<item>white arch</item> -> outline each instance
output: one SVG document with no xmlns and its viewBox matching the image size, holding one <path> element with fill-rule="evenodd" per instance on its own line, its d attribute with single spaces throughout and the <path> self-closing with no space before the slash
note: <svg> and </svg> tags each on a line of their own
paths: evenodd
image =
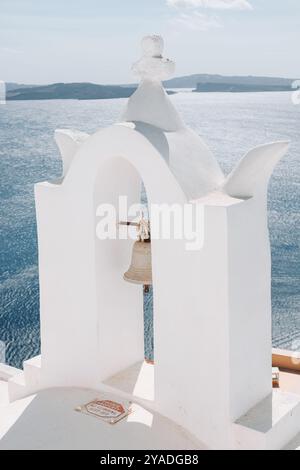
<svg viewBox="0 0 300 470">
<path fill-rule="evenodd" d="M 99 131 L 89 138 L 81 146 L 75 156 L 71 167 L 64 180 L 63 185 L 69 188 L 80 188 L 80 192 L 92 191 L 94 187 L 98 173 L 101 169 L 104 162 L 114 157 L 122 157 L 128 161 L 134 167 L 141 177 L 144 182 L 150 203 L 172 203 L 176 202 L 181 203 L 185 202 L 186 198 L 182 189 L 163 158 L 159 153 L 149 142 L 149 141 L 138 132 L 134 130 L 134 124 L 123 124 L 114 126 Z"/>
<path fill-rule="evenodd" d="M 109 240 L 99 241 L 96 236 L 96 204 L 113 202 L 119 194 L 127 195 L 130 202 L 139 202 L 140 179 L 144 181 L 149 203 L 186 203 L 186 198 L 182 189 L 162 156 L 142 134 L 134 130 L 134 124 L 117 125 L 99 131 L 80 145 L 61 184 L 43 184 L 37 186 L 39 222 L 44 239 L 40 244 L 40 275 L 42 280 L 41 300 L 43 348 L 47 362 L 47 375 L 62 384 L 92 385 L 141 359 L 143 345 L 135 343 L 137 337 L 142 339 L 142 290 L 137 286 L 127 285 L 122 278 L 122 274 L 128 267 L 131 252 L 132 240 Z M 153 244 L 153 265 L 168 266 L 168 254 L 156 240 Z M 48 343 L 48 332 L 52 329 L 51 325 L 60 322 L 62 340 L 55 345 Z M 69 340 L 72 351 L 65 351 L 62 332 L 70 329 L 71 324 L 72 334 Z M 112 348 L 110 342 L 112 329 L 117 323 L 121 329 L 116 340 L 118 347 Z M 58 358 L 64 357 L 60 380 L 57 365 Z M 74 359 L 81 365 L 79 374 L 71 369 Z M 111 353 L 122 350 L 122 356 L 111 357 Z M 62 375 L 65 369 L 69 369 L 69 380 Z M 83 328 L 83 317 L 88 319 Z"/>
</svg>

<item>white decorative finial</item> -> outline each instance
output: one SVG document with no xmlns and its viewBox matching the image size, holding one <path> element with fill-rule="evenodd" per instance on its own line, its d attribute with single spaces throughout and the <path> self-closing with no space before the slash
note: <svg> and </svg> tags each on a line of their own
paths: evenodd
<svg viewBox="0 0 300 470">
<path fill-rule="evenodd" d="M 141 44 L 142 46 L 143 55 L 141 59 L 133 65 L 132 69 L 135 75 L 140 76 L 142 80 L 162 81 L 170 77 L 174 73 L 175 69 L 175 63 L 168 59 L 163 58 L 162 55 L 164 47 L 164 42 L 162 36 L 153 35 L 144 37 Z"/>
<path fill-rule="evenodd" d="M 143 38 L 141 43 L 143 52 L 145 56 L 148 56 L 158 58 L 162 58 L 162 55 L 164 47 L 164 41 L 162 37 L 157 35 L 153 35 L 149 36 L 146 36 Z"/>
<path fill-rule="evenodd" d="M 145 123 L 167 131 L 174 132 L 185 127 L 181 119 L 165 91 L 161 82 L 169 78 L 175 72 L 175 63 L 168 59 L 163 58 L 164 41 L 161 36 L 154 35 L 144 37 L 141 42 L 142 52 L 142 57 L 132 67 L 133 73 L 141 78 L 141 82 L 136 90 L 127 102 L 126 108 L 122 116 L 122 122 L 136 122 Z"/>
</svg>

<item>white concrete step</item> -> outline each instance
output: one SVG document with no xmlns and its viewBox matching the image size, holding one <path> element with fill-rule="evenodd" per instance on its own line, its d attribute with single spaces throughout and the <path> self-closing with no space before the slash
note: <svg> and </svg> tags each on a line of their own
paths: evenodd
<svg viewBox="0 0 300 470">
<path fill-rule="evenodd" d="M 0 380 L 2 380 L 6 381 L 17 374 L 21 372 L 21 370 L 3 363 L 0 363 Z"/>
<path fill-rule="evenodd" d="M 9 403 L 8 394 L 8 382 L 0 379 L 0 407 L 8 404 Z"/>
<path fill-rule="evenodd" d="M 284 448 L 300 431 L 300 395 L 297 395 L 279 390 L 274 389 L 272 394 L 262 401 L 237 421 L 234 425 L 234 432 L 236 447 L 239 450 L 279 450 Z"/>
<path fill-rule="evenodd" d="M 30 393 L 34 392 L 38 390 L 40 385 L 41 369 L 41 356 L 37 356 L 25 361 L 24 362 L 23 364 L 25 380 L 26 387 L 30 392 Z"/>
<path fill-rule="evenodd" d="M 24 372 L 21 372 L 16 375 L 8 380 L 8 389 L 9 401 L 11 402 L 19 399 L 24 397 L 26 394 L 25 379 Z"/>
</svg>

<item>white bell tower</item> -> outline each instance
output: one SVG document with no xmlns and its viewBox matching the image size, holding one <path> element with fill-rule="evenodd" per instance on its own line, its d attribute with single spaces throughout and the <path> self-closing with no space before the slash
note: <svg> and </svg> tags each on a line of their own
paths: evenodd
<svg viewBox="0 0 300 470">
<path fill-rule="evenodd" d="M 278 448 L 291 438 L 298 424 L 290 413 L 290 407 L 295 405 L 292 397 L 272 394 L 271 354 L 271 263 L 267 219 L 267 186 L 274 167 L 287 150 L 288 143 L 282 142 L 265 145 L 250 151 L 230 175 L 225 177 L 211 152 L 199 136 L 186 127 L 160 83 L 174 72 L 174 62 L 163 58 L 163 39 L 157 36 L 145 37 L 142 43 L 142 58 L 134 64 L 133 71 L 141 77 L 141 85 L 129 100 L 120 123 L 99 131 L 91 136 L 73 131 L 57 130 L 56 138 L 64 163 L 64 174 L 61 181 L 41 183 L 36 186 L 36 202 L 38 227 L 41 300 L 41 328 L 42 356 L 40 370 L 35 382 L 35 389 L 64 386 L 116 391 L 170 418 L 212 448 Z M 190 203 L 201 213 L 201 245 L 194 251 L 187 250 L 185 239 L 152 239 L 152 270 L 154 293 L 154 365 L 144 364 L 143 343 L 142 287 L 124 282 L 123 275 L 129 264 L 133 240 L 99 240 L 96 228 L 103 203 L 118 207 L 119 196 L 126 196 L 129 204 L 140 202 L 140 190 L 142 180 L 146 188 L 149 204 L 164 204 L 167 210 L 174 204 L 181 206 Z M 285 426 L 279 432 L 271 419 L 286 404 Z M 157 223 L 151 214 L 151 229 Z"/>
</svg>

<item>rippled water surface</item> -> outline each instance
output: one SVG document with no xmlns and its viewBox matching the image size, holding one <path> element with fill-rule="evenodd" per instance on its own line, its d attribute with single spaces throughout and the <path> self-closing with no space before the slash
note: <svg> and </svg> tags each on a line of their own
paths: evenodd
<svg viewBox="0 0 300 470">
<path fill-rule="evenodd" d="M 91 132 L 115 122 L 124 106 L 126 100 L 116 100 L 82 101 L 49 101 L 11 102 L 0 107 L 0 337 L 6 346 L 6 359 L 8 363 L 20 367 L 23 360 L 39 353 L 39 297 L 37 259 L 37 246 L 33 186 L 36 182 L 54 178 L 61 174 L 61 162 L 53 138 L 55 128 L 74 128 Z M 300 140 L 300 106 L 292 105 L 290 93 L 218 94 L 179 93 L 171 98 L 189 126 L 204 137 L 214 152 L 224 170 L 227 174 L 247 150 L 256 145 L 276 140 L 291 140 L 291 146 L 288 154 L 278 166 L 271 181 L 269 193 L 269 220 L 272 248 L 273 270 L 273 342 L 275 346 L 300 350 L 300 257 L 299 246 L 300 216 L 300 166 L 299 162 Z M 151 294 L 146 297 L 146 354 L 151 358 L 152 344 Z"/>
</svg>

